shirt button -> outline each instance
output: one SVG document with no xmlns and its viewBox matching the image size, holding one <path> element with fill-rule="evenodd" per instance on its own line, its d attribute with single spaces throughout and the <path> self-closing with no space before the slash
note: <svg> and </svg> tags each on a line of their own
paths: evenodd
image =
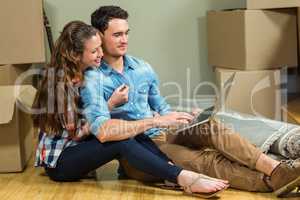
<svg viewBox="0 0 300 200">
<path fill-rule="evenodd" d="M 133 102 L 129 103 L 132 105 L 133 105 Z"/>
</svg>

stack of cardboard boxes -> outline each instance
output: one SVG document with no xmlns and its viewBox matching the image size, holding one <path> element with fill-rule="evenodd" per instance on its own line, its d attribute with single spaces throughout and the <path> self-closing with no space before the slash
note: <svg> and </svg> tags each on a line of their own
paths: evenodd
<svg viewBox="0 0 300 200">
<path fill-rule="evenodd" d="M 282 69 L 289 67 L 298 67 L 298 40 L 297 17 L 297 7 L 300 7 L 300 0 L 245 0 L 245 9 L 217 11 L 209 11 L 207 15 L 208 37 L 208 61 L 215 69 L 217 83 L 220 93 L 221 105 L 224 110 L 228 109 L 278 120 L 282 119 L 281 112 L 281 107 L 284 102 L 286 91 L 282 90 Z"/>
<path fill-rule="evenodd" d="M 31 117 L 28 113 L 33 101 L 36 92 L 32 84 L 31 77 L 24 78 L 20 79 L 20 74 L 27 71 L 32 65 L 32 63 L 41 63 L 45 62 L 44 34 L 43 27 L 42 0 L 28 0 L 24 1 L 14 0 L 2 0 L 0 4 L 0 24 L 1 26 L 0 37 L 0 108 L 1 112 L 0 117 L 0 173 L 5 172 L 18 172 L 23 170 L 33 151 L 33 129 Z"/>
</svg>

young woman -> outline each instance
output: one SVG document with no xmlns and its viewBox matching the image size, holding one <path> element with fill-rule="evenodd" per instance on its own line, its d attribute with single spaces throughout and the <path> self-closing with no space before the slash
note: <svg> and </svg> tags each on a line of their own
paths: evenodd
<svg viewBox="0 0 300 200">
<path fill-rule="evenodd" d="M 217 192 L 227 188 L 229 183 L 223 180 L 215 179 L 189 171 L 184 170 L 177 166 L 171 164 L 167 156 L 160 152 L 153 142 L 144 135 L 135 138 L 119 141 L 102 143 L 94 136 L 89 134 L 89 126 L 85 122 L 84 117 L 80 115 L 80 98 L 79 93 L 80 87 L 83 82 L 83 72 L 90 67 L 99 67 L 102 56 L 101 40 L 98 31 L 91 26 L 79 21 L 74 21 L 67 24 L 56 42 L 54 50 L 51 57 L 50 65 L 44 70 L 43 79 L 40 83 L 34 106 L 39 112 L 34 118 L 35 125 L 39 128 L 39 142 L 36 154 L 36 159 L 35 166 L 41 166 L 45 168 L 46 172 L 51 179 L 57 181 L 74 181 L 81 178 L 91 171 L 114 159 L 125 159 L 133 166 L 156 177 L 179 184 L 186 192 L 194 194 L 201 194 L 205 197 L 212 196 Z M 110 101 L 117 101 L 113 96 L 119 96 L 114 94 L 108 103 L 110 106 Z"/>
</svg>

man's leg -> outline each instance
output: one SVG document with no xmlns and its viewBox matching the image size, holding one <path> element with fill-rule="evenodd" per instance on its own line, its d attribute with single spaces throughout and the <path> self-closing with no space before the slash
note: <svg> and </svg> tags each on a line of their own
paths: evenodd
<svg viewBox="0 0 300 200">
<path fill-rule="evenodd" d="M 173 144 L 177 144 L 193 148 L 194 149 L 200 149 L 204 147 L 215 149 L 223 155 L 230 160 L 246 166 L 252 169 L 256 169 L 256 165 L 257 161 L 262 154 L 261 150 L 257 148 L 239 135 L 226 128 L 220 124 L 213 121 L 210 122 L 195 128 L 183 134 L 176 135 L 172 142 Z"/>
<path fill-rule="evenodd" d="M 194 150 L 188 147 L 183 146 L 174 144 L 164 144 L 160 146 L 160 149 L 172 159 L 175 164 L 180 166 L 185 169 L 190 170 L 210 176 L 221 179 L 228 180 L 230 184 L 230 187 L 237 189 L 249 191 L 264 192 L 269 192 L 273 190 L 264 182 L 264 174 L 255 170 L 252 170 L 245 166 L 241 165 L 236 162 L 233 162 L 229 160 L 220 153 L 215 150 L 211 149 Z"/>
<path fill-rule="evenodd" d="M 282 191 L 275 194 L 279 195 L 282 192 L 287 192 L 280 189 L 288 185 L 291 189 L 296 186 L 300 184 L 300 167 L 289 166 L 285 163 L 281 163 L 269 157 L 261 152 L 258 148 L 253 145 L 247 140 L 241 137 L 240 135 L 233 132 L 229 129 L 218 123 L 212 120 L 211 122 L 204 125 L 185 134 L 181 134 L 175 137 L 172 142 L 185 146 L 190 147 L 197 149 L 205 147 L 213 148 L 219 152 L 230 161 L 236 162 L 239 164 L 244 165 L 251 169 L 259 171 L 270 177 L 268 184 L 275 191 Z"/>
<path fill-rule="evenodd" d="M 221 153 L 230 160 L 246 166 L 252 169 L 255 169 L 265 174 L 270 176 L 272 172 L 280 163 L 273 159 L 262 153 L 261 150 L 242 137 L 238 134 L 227 128 L 222 124 L 218 123 L 214 121 L 210 121 L 210 123 L 203 124 L 202 126 L 195 128 L 190 131 L 183 134 L 178 135 L 173 139 L 173 143 L 192 147 L 196 149 L 207 147 L 215 149 Z"/>
<path fill-rule="evenodd" d="M 154 138 L 153 140 L 166 155 L 176 164 L 184 168 L 185 169 L 190 170 L 217 178 L 228 180 L 230 182 L 230 186 L 233 188 L 249 191 L 267 192 L 271 191 L 263 180 L 263 174 L 257 171 L 250 169 L 246 167 L 230 161 L 219 153 L 215 151 L 211 150 L 194 150 L 190 148 L 179 145 L 171 144 L 166 144 L 165 135 L 161 134 L 161 135 Z M 131 166 L 127 161 L 123 160 L 121 162 L 124 168 L 126 175 L 130 178 L 146 182 L 152 182 L 161 181 L 161 180 L 140 171 Z"/>
</svg>

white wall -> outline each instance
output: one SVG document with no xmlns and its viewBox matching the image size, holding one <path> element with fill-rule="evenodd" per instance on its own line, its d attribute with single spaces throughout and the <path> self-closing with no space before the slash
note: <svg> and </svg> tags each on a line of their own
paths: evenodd
<svg viewBox="0 0 300 200">
<path fill-rule="evenodd" d="M 52 25 L 52 30 L 56 39 L 64 24 L 72 20 L 82 20 L 90 24 L 90 14 L 98 7 L 104 5 L 119 5 L 128 11 L 130 15 L 129 22 L 131 30 L 129 44 L 129 53 L 144 59 L 150 63 L 159 75 L 161 82 L 161 90 L 163 95 L 178 94 L 178 89 L 173 85 L 176 84 L 183 90 L 182 98 L 192 98 L 195 87 L 201 82 L 206 81 L 214 82 L 214 76 L 211 68 L 207 63 L 207 46 L 206 23 L 206 11 L 214 9 L 224 9 L 241 7 L 243 3 L 239 0 L 141 0 L 91 0 L 87 1 L 71 0 L 45 0 L 45 9 Z M 213 93 L 209 88 L 202 88 L 200 93 Z M 173 86 L 168 83 L 172 82 Z"/>
</svg>

